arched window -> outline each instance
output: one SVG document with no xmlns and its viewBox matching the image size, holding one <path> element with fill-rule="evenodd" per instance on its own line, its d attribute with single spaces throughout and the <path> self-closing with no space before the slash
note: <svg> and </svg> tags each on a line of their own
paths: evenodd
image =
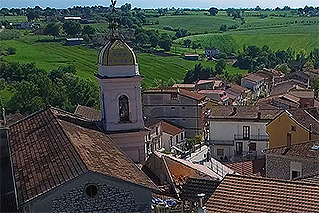
<svg viewBox="0 0 319 213">
<path fill-rule="evenodd" d="M 129 106 L 128 97 L 124 95 L 120 96 L 118 100 L 119 100 L 119 112 L 120 122 L 128 122 L 130 120 L 129 117 Z"/>
</svg>

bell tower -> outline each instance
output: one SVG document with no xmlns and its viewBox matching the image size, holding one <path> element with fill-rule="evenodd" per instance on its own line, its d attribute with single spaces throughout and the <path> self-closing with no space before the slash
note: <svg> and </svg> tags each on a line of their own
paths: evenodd
<svg viewBox="0 0 319 213">
<path fill-rule="evenodd" d="M 99 72 L 97 76 L 99 83 L 101 107 L 101 116 L 102 126 L 105 131 L 119 131 L 144 129 L 144 124 L 142 114 L 141 89 L 141 84 L 142 78 L 139 73 L 138 66 L 135 53 L 133 51 L 120 37 L 110 38 L 110 41 L 104 46 L 100 52 L 98 65 L 99 67 Z"/>
<path fill-rule="evenodd" d="M 115 5 L 116 1 L 112 1 L 112 13 L 115 17 L 110 24 L 111 28 L 111 32 L 109 40 L 99 53 L 98 62 L 99 71 L 96 76 L 99 82 L 100 94 L 101 121 L 103 129 L 110 138 L 135 162 L 140 163 L 144 163 L 145 159 L 145 137 L 148 133 L 144 126 L 142 111 L 141 85 L 142 77 L 139 72 L 136 56 L 132 49 L 125 43 L 123 38 L 119 32 L 119 27 L 117 26 L 118 20 L 116 20 Z"/>
</svg>

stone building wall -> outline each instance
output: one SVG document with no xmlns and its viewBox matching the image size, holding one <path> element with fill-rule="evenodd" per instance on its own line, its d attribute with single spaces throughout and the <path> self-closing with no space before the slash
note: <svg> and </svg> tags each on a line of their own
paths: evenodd
<svg viewBox="0 0 319 213">
<path fill-rule="evenodd" d="M 319 162 L 318 160 L 308 159 L 295 158 L 272 156 L 268 155 L 266 159 L 266 177 L 284 179 L 289 180 L 290 178 L 290 163 L 293 162 L 297 162 L 301 163 L 302 167 L 301 176 L 303 176 L 314 173 L 319 171 Z"/>
<path fill-rule="evenodd" d="M 86 188 L 89 184 L 90 183 L 83 184 L 64 193 L 60 196 L 52 199 L 52 212 L 111 212 L 150 212 L 150 206 L 146 204 L 135 204 L 134 192 L 117 187 L 113 186 L 103 183 L 97 183 L 94 185 L 98 187 L 98 192 L 95 197 L 91 197 L 85 193 Z"/>
</svg>

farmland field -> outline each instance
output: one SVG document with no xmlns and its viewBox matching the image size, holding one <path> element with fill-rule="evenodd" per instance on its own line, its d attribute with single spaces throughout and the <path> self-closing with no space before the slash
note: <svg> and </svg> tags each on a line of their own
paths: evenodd
<svg viewBox="0 0 319 213">
<path fill-rule="evenodd" d="M 97 60 L 98 56 L 98 51 L 82 46 L 65 46 L 63 41 L 58 41 L 54 42 L 52 38 L 45 36 L 41 36 L 39 41 L 37 41 L 37 37 L 32 35 L 28 35 L 16 40 L 12 40 L 0 41 L 0 44 L 4 50 L 10 47 L 14 47 L 17 51 L 15 55 L 6 56 L 5 59 L 7 61 L 23 63 L 28 63 L 32 62 L 36 64 L 37 67 L 50 71 L 51 69 L 55 69 L 61 66 L 72 64 L 77 68 L 77 73 L 80 77 L 93 80 L 91 81 L 98 82 L 93 74 L 98 72 Z M 214 67 L 216 62 L 198 61 L 188 61 L 176 56 L 163 57 L 150 54 L 146 54 L 137 54 L 138 61 L 139 65 L 140 73 L 146 77 L 143 80 L 146 86 L 151 86 L 154 79 L 160 79 L 167 80 L 171 78 L 179 82 L 183 81 L 184 76 L 188 70 L 193 68 L 196 64 L 201 63 L 206 67 Z M 240 73 L 244 73 L 247 71 L 240 70 L 229 65 L 226 69 L 230 74 L 239 72 Z M 41 40 L 47 41 L 42 43 Z"/>
</svg>

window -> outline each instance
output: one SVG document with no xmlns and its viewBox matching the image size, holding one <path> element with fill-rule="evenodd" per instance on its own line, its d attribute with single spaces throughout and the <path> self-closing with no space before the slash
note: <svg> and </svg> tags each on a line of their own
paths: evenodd
<svg viewBox="0 0 319 213">
<path fill-rule="evenodd" d="M 128 97 L 124 95 L 120 96 L 118 100 L 119 100 L 119 110 L 120 122 L 128 122 L 130 120 L 129 117 L 129 104 Z"/>
<path fill-rule="evenodd" d="M 251 152 L 252 151 L 256 151 L 256 143 L 250 143 L 249 146 L 249 151 Z"/>
<path fill-rule="evenodd" d="M 159 134 L 158 127 L 156 127 L 156 135 L 158 135 Z"/>
<path fill-rule="evenodd" d="M 176 142 L 178 142 L 178 135 L 176 135 Z"/>
<path fill-rule="evenodd" d="M 302 175 L 302 164 L 298 162 L 291 161 L 290 164 L 290 179 L 293 179 Z"/>
<path fill-rule="evenodd" d="M 292 170 L 292 179 L 293 179 L 300 176 L 300 171 L 296 171 Z"/>
<path fill-rule="evenodd" d="M 183 109 L 185 109 L 184 105 L 182 108 Z"/>
<path fill-rule="evenodd" d="M 172 110 L 175 110 L 175 107 L 171 107 Z"/>
<path fill-rule="evenodd" d="M 243 126 L 243 139 L 249 139 L 250 137 L 250 126 Z"/>
<path fill-rule="evenodd" d="M 291 125 L 291 131 L 296 131 L 296 126 L 295 125 Z"/>
<path fill-rule="evenodd" d="M 183 131 L 181 134 L 181 140 L 183 140 Z"/>
<path fill-rule="evenodd" d="M 171 100 L 177 100 L 177 93 L 171 93 Z"/>
<path fill-rule="evenodd" d="M 224 149 L 217 149 L 217 156 L 224 156 Z"/>
<path fill-rule="evenodd" d="M 96 196 L 98 192 L 98 189 L 96 185 L 92 184 L 91 184 L 87 186 L 85 191 L 88 196 L 92 197 L 92 198 Z"/>
</svg>

